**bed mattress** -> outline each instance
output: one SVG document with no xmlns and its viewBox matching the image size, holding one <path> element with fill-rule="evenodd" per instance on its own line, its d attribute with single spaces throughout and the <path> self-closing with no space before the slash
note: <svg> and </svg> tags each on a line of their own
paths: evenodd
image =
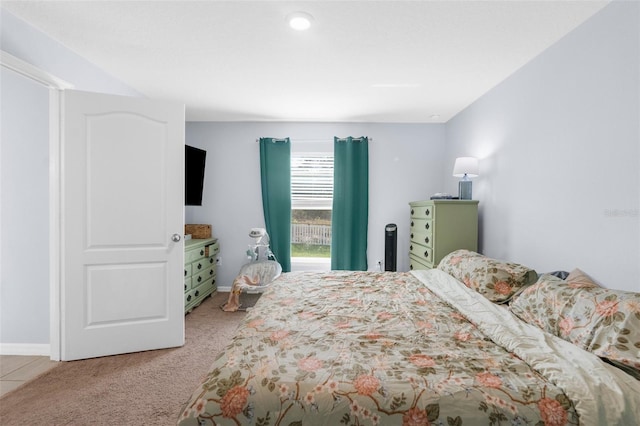
<svg viewBox="0 0 640 426">
<path fill-rule="evenodd" d="M 442 271 L 433 270 L 415 272 L 367 272 L 285 273 L 275 280 L 246 317 L 226 350 L 218 356 L 200 387 L 194 392 L 179 419 L 179 425 L 473 425 L 502 424 L 543 425 L 588 424 L 621 424 L 638 418 L 640 387 L 592 355 L 576 347 L 569 353 L 564 341 L 533 330 L 502 307 L 491 303 Z"/>
</svg>

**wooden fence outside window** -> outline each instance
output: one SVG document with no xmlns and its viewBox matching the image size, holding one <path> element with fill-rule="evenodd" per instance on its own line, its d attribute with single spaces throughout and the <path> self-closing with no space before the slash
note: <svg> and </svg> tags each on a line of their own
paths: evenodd
<svg viewBox="0 0 640 426">
<path fill-rule="evenodd" d="M 294 223 L 291 228 L 291 244 L 324 245 L 330 246 L 331 242 L 331 225 L 318 225 Z"/>
</svg>

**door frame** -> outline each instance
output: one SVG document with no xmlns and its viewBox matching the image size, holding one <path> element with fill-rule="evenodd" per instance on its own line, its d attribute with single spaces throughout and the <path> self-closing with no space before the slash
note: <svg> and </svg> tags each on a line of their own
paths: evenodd
<svg viewBox="0 0 640 426">
<path fill-rule="evenodd" d="M 49 236 L 48 246 L 49 250 L 49 260 L 48 264 L 49 276 L 49 358 L 54 361 L 60 361 L 62 353 L 62 320 L 63 316 L 61 295 L 62 291 L 62 229 L 61 220 L 62 216 L 61 205 L 62 186 L 61 172 L 62 156 L 61 145 L 62 137 L 61 132 L 63 119 L 62 112 L 62 94 L 64 90 L 74 89 L 74 85 L 63 80 L 5 51 L 0 48 L 0 66 L 4 67 L 44 86 L 49 89 L 49 176 L 48 210 Z M 29 353 L 29 355 L 44 355 L 44 345 L 41 353 Z"/>
<path fill-rule="evenodd" d="M 60 105 L 61 91 L 68 89 L 74 89 L 73 85 L 41 69 L 10 54 L 4 50 L 0 50 L 0 64 L 4 67 L 43 85 L 49 89 L 49 208 L 49 305 L 50 309 L 49 328 L 49 355 L 51 360 L 59 361 L 61 357 L 61 305 L 60 301 L 61 287 L 60 271 L 61 251 L 61 227 L 60 220 L 61 214 L 60 207 L 61 186 L 60 172 L 61 156 L 60 131 L 62 118 Z"/>
</svg>

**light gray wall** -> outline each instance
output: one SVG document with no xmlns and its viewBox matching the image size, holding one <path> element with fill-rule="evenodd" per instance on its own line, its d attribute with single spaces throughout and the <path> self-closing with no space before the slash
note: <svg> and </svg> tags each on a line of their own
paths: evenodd
<svg viewBox="0 0 640 426">
<path fill-rule="evenodd" d="M 640 3 L 616 1 L 547 50 L 446 124 L 447 151 L 445 157 L 446 164 L 453 164 L 455 157 L 468 155 L 480 157 L 480 176 L 474 179 L 474 198 L 481 201 L 481 248 L 489 256 L 521 262 L 541 272 L 562 269 L 580 268 L 607 287 L 640 291 L 640 68 Z M 457 192 L 457 180 L 447 173 L 448 191 Z"/>
<path fill-rule="evenodd" d="M 2 194 L 0 240 L 0 343 L 9 344 L 46 345 L 49 341 L 49 265 L 48 261 L 49 233 L 49 149 L 48 144 L 49 132 L 48 89 L 3 67 L 0 83 L 1 127 Z M 5 51 L 51 74 L 72 84 L 79 90 L 135 96 L 140 94 L 5 10 L 0 8 L 0 47 Z"/>
<path fill-rule="evenodd" d="M 304 144 L 316 140 L 332 141 L 334 136 L 367 136 L 373 140 L 369 145 L 369 208 L 368 263 L 370 269 L 375 269 L 378 260 L 384 260 L 384 226 L 389 223 L 398 224 L 398 270 L 408 270 L 408 256 L 409 202 L 426 199 L 435 192 L 441 191 L 444 166 L 441 159 L 444 154 L 444 125 L 424 124 L 309 123 L 232 123 L 188 122 L 186 128 L 186 143 L 207 150 L 203 207 L 186 207 L 186 223 L 212 223 L 213 232 L 220 242 L 222 262 L 218 271 L 218 286 L 230 286 L 240 267 L 246 261 L 245 252 L 249 243 L 248 233 L 251 227 L 264 227 L 259 166 L 259 146 L 255 140 L 260 137 L 290 137 L 293 144 Z"/>
<path fill-rule="evenodd" d="M 74 89 L 95 92 L 140 97 L 144 96 L 137 91 L 93 64 L 40 31 L 4 9 L 0 7 L 0 45 L 3 50 L 45 71 L 56 77 L 74 85 Z"/>
<path fill-rule="evenodd" d="M 0 141 L 1 158 L 0 181 L 1 185 L 0 232 L 0 334 L 2 342 L 19 343 L 49 343 L 49 248 L 48 244 L 49 226 L 48 127 L 48 89 L 34 81 L 2 68 L 0 72 L 0 89 L 2 106 L 0 110 Z M 5 98 L 12 101 L 5 104 Z M 45 123 L 40 126 L 33 123 Z"/>
</svg>

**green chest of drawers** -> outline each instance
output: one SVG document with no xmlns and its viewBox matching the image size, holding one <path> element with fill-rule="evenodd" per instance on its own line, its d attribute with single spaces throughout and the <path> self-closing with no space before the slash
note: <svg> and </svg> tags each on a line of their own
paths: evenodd
<svg viewBox="0 0 640 426">
<path fill-rule="evenodd" d="M 219 251 L 219 247 L 217 239 L 213 238 L 207 239 L 193 239 L 185 241 L 184 272 L 184 289 L 185 313 L 189 312 L 196 307 L 208 296 L 215 292 L 217 288 L 216 281 L 216 261 Z"/>
<path fill-rule="evenodd" d="M 455 200 L 432 200 L 411 202 L 410 243 L 409 253 L 411 269 L 430 269 L 436 267 L 442 258 L 453 251 L 460 249 L 465 249 L 477 251 L 478 231 L 478 201 L 472 200 L 467 201 Z"/>
</svg>

